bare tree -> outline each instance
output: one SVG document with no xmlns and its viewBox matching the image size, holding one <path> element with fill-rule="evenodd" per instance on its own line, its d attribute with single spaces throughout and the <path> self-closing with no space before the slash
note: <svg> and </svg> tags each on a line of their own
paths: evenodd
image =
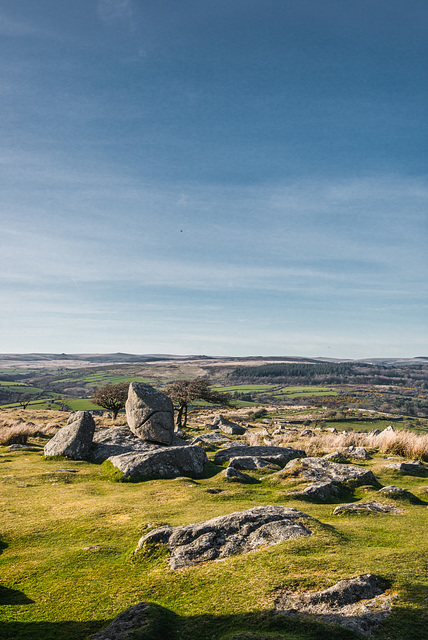
<svg viewBox="0 0 428 640">
<path fill-rule="evenodd" d="M 115 420 L 119 411 L 124 408 L 128 395 L 129 383 L 120 383 L 115 385 L 109 384 L 106 385 L 97 389 L 92 398 L 94 403 L 104 408 L 113 413 L 113 420 Z"/>
<path fill-rule="evenodd" d="M 212 389 L 208 379 L 200 377 L 192 380 L 178 380 L 174 382 L 166 388 L 165 392 L 176 404 L 177 416 L 176 423 L 179 428 L 186 427 L 187 423 L 188 405 L 195 400 L 204 400 L 211 403 L 219 404 L 223 406 L 230 406 L 230 398 L 229 394 L 219 392 Z"/>
</svg>

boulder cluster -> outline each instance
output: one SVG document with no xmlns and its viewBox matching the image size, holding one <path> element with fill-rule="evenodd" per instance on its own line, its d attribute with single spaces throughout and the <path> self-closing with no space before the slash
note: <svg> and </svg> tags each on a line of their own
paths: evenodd
<svg viewBox="0 0 428 640">
<path fill-rule="evenodd" d="M 128 427 L 113 427 L 96 430 L 92 415 L 87 411 L 77 412 L 71 415 L 66 426 L 61 429 L 45 446 L 44 453 L 46 457 L 64 456 L 76 460 L 90 460 L 100 463 L 109 460 L 117 470 L 123 474 L 125 478 L 134 479 L 146 476 L 173 477 L 184 475 L 200 475 L 208 458 L 203 449 L 194 445 L 188 445 L 174 434 L 174 409 L 172 400 L 149 385 L 135 382 L 130 384 L 126 408 Z"/>
</svg>

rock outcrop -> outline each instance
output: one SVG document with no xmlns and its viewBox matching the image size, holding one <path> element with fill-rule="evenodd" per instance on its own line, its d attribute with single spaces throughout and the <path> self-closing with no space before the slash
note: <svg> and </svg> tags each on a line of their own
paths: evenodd
<svg viewBox="0 0 428 640">
<path fill-rule="evenodd" d="M 44 455 L 47 457 L 63 456 L 75 460 L 83 460 L 88 456 L 91 446 L 95 430 L 95 424 L 92 416 L 89 411 L 78 411 L 70 416 L 66 426 L 62 427 L 44 447 Z"/>
<path fill-rule="evenodd" d="M 174 431 L 174 408 L 171 399 L 149 385 L 137 382 L 132 382 L 129 387 L 128 398 L 125 405 L 128 424 L 132 432 L 139 438 L 145 441 L 158 443 L 168 445 L 172 443 Z"/>
<path fill-rule="evenodd" d="M 260 506 L 243 511 L 217 517 L 207 521 L 180 527 L 160 527 L 143 536 L 140 540 L 134 553 L 137 553 L 147 545 L 158 543 L 166 544 L 171 553 L 169 567 L 173 570 L 210 560 L 220 560 L 236 554 L 253 551 L 262 546 L 270 546 L 294 538 L 311 535 L 312 531 L 308 527 L 313 520 L 307 515 L 295 509 L 281 506 Z"/>
<path fill-rule="evenodd" d="M 287 462 L 294 458 L 301 458 L 306 456 L 305 451 L 292 448 L 272 446 L 233 446 L 232 446 L 217 452 L 214 459 L 215 464 L 221 464 L 232 458 L 244 457 L 263 458 L 267 458 L 275 456 L 275 464 L 278 464 L 281 459 L 280 466 L 287 464 Z"/>
<path fill-rule="evenodd" d="M 329 588 L 318 592 L 314 591 L 296 595 L 284 594 L 278 597 L 275 603 L 276 609 L 279 613 L 290 616 L 300 614 L 313 615 L 325 622 L 338 624 L 357 633 L 370 634 L 390 614 L 392 601 L 396 596 L 385 591 L 385 585 L 382 580 L 372 574 L 366 574 L 347 580 L 342 580 Z"/>
<path fill-rule="evenodd" d="M 113 466 L 123 473 L 126 478 L 135 479 L 146 476 L 152 476 L 166 478 L 171 478 L 179 476 L 200 476 L 203 472 L 204 466 L 208 461 L 205 451 L 200 446 L 171 446 L 167 447 L 157 447 L 146 452 L 131 452 L 115 456 L 111 456 L 109 459 Z"/>
<path fill-rule="evenodd" d="M 289 461 L 283 470 L 272 475 L 271 478 L 275 475 L 282 477 L 299 477 L 316 482 L 327 482 L 344 483 L 351 482 L 355 485 L 374 484 L 378 483 L 373 473 L 369 470 L 349 464 L 344 464 L 332 462 L 324 458 L 309 457 Z"/>
<path fill-rule="evenodd" d="M 99 430 L 95 434 L 92 447 L 92 459 L 98 463 L 108 460 L 112 463 L 114 467 L 123 473 L 126 478 L 133 479 L 144 476 L 156 476 L 169 478 L 179 476 L 200 476 L 208 459 L 202 447 L 187 444 L 175 436 L 170 447 L 142 441 L 138 438 L 126 427 L 113 427 Z"/>
</svg>

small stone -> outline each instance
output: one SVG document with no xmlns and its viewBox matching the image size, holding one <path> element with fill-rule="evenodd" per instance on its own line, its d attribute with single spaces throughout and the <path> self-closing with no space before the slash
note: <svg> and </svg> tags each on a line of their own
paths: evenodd
<svg viewBox="0 0 428 640">
<path fill-rule="evenodd" d="M 365 503 L 353 503 L 340 505 L 333 510 L 333 515 L 338 515 L 356 513 L 389 513 L 398 515 L 403 513 L 403 510 L 399 509 L 392 505 L 388 505 L 375 501 Z"/>
</svg>

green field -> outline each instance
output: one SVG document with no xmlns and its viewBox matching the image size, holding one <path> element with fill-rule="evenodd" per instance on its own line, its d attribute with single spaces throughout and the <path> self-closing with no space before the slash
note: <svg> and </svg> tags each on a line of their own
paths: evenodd
<svg viewBox="0 0 428 640">
<path fill-rule="evenodd" d="M 341 579 L 372 572 L 388 580 L 398 598 L 389 617 L 375 634 L 376 640 L 420 640 L 426 636 L 428 583 L 426 565 L 428 554 L 426 477 L 397 477 L 391 472 L 383 471 L 380 457 L 363 464 L 373 469 L 382 484 L 401 484 L 420 500 L 398 503 L 404 510 L 403 516 L 332 516 L 333 504 L 318 504 L 287 498 L 284 484 L 268 485 L 262 482 L 249 485 L 226 484 L 218 467 L 211 465 L 203 479 L 183 478 L 124 484 L 111 482 L 104 467 L 85 462 L 44 460 L 40 443 L 38 450 L 21 452 L 0 448 L 2 517 L 0 549 L 1 578 L 0 635 L 3 640 L 82 640 L 106 625 L 115 615 L 142 600 L 154 601 L 171 612 L 169 627 L 154 635 L 140 637 L 154 640 L 359 640 L 357 634 L 313 619 L 275 617 L 270 613 L 279 590 L 324 589 Z M 132 552 L 147 526 L 183 525 L 263 504 L 284 504 L 301 510 L 319 520 L 313 527 L 313 535 L 216 562 L 208 562 L 174 572 L 168 568 L 168 553 L 160 548 L 133 558 Z M 375 489 L 359 488 L 352 500 L 379 499 Z M 206 492 L 213 487 L 222 491 L 216 494 Z M 65 468 L 78 473 L 54 471 Z"/>
</svg>

